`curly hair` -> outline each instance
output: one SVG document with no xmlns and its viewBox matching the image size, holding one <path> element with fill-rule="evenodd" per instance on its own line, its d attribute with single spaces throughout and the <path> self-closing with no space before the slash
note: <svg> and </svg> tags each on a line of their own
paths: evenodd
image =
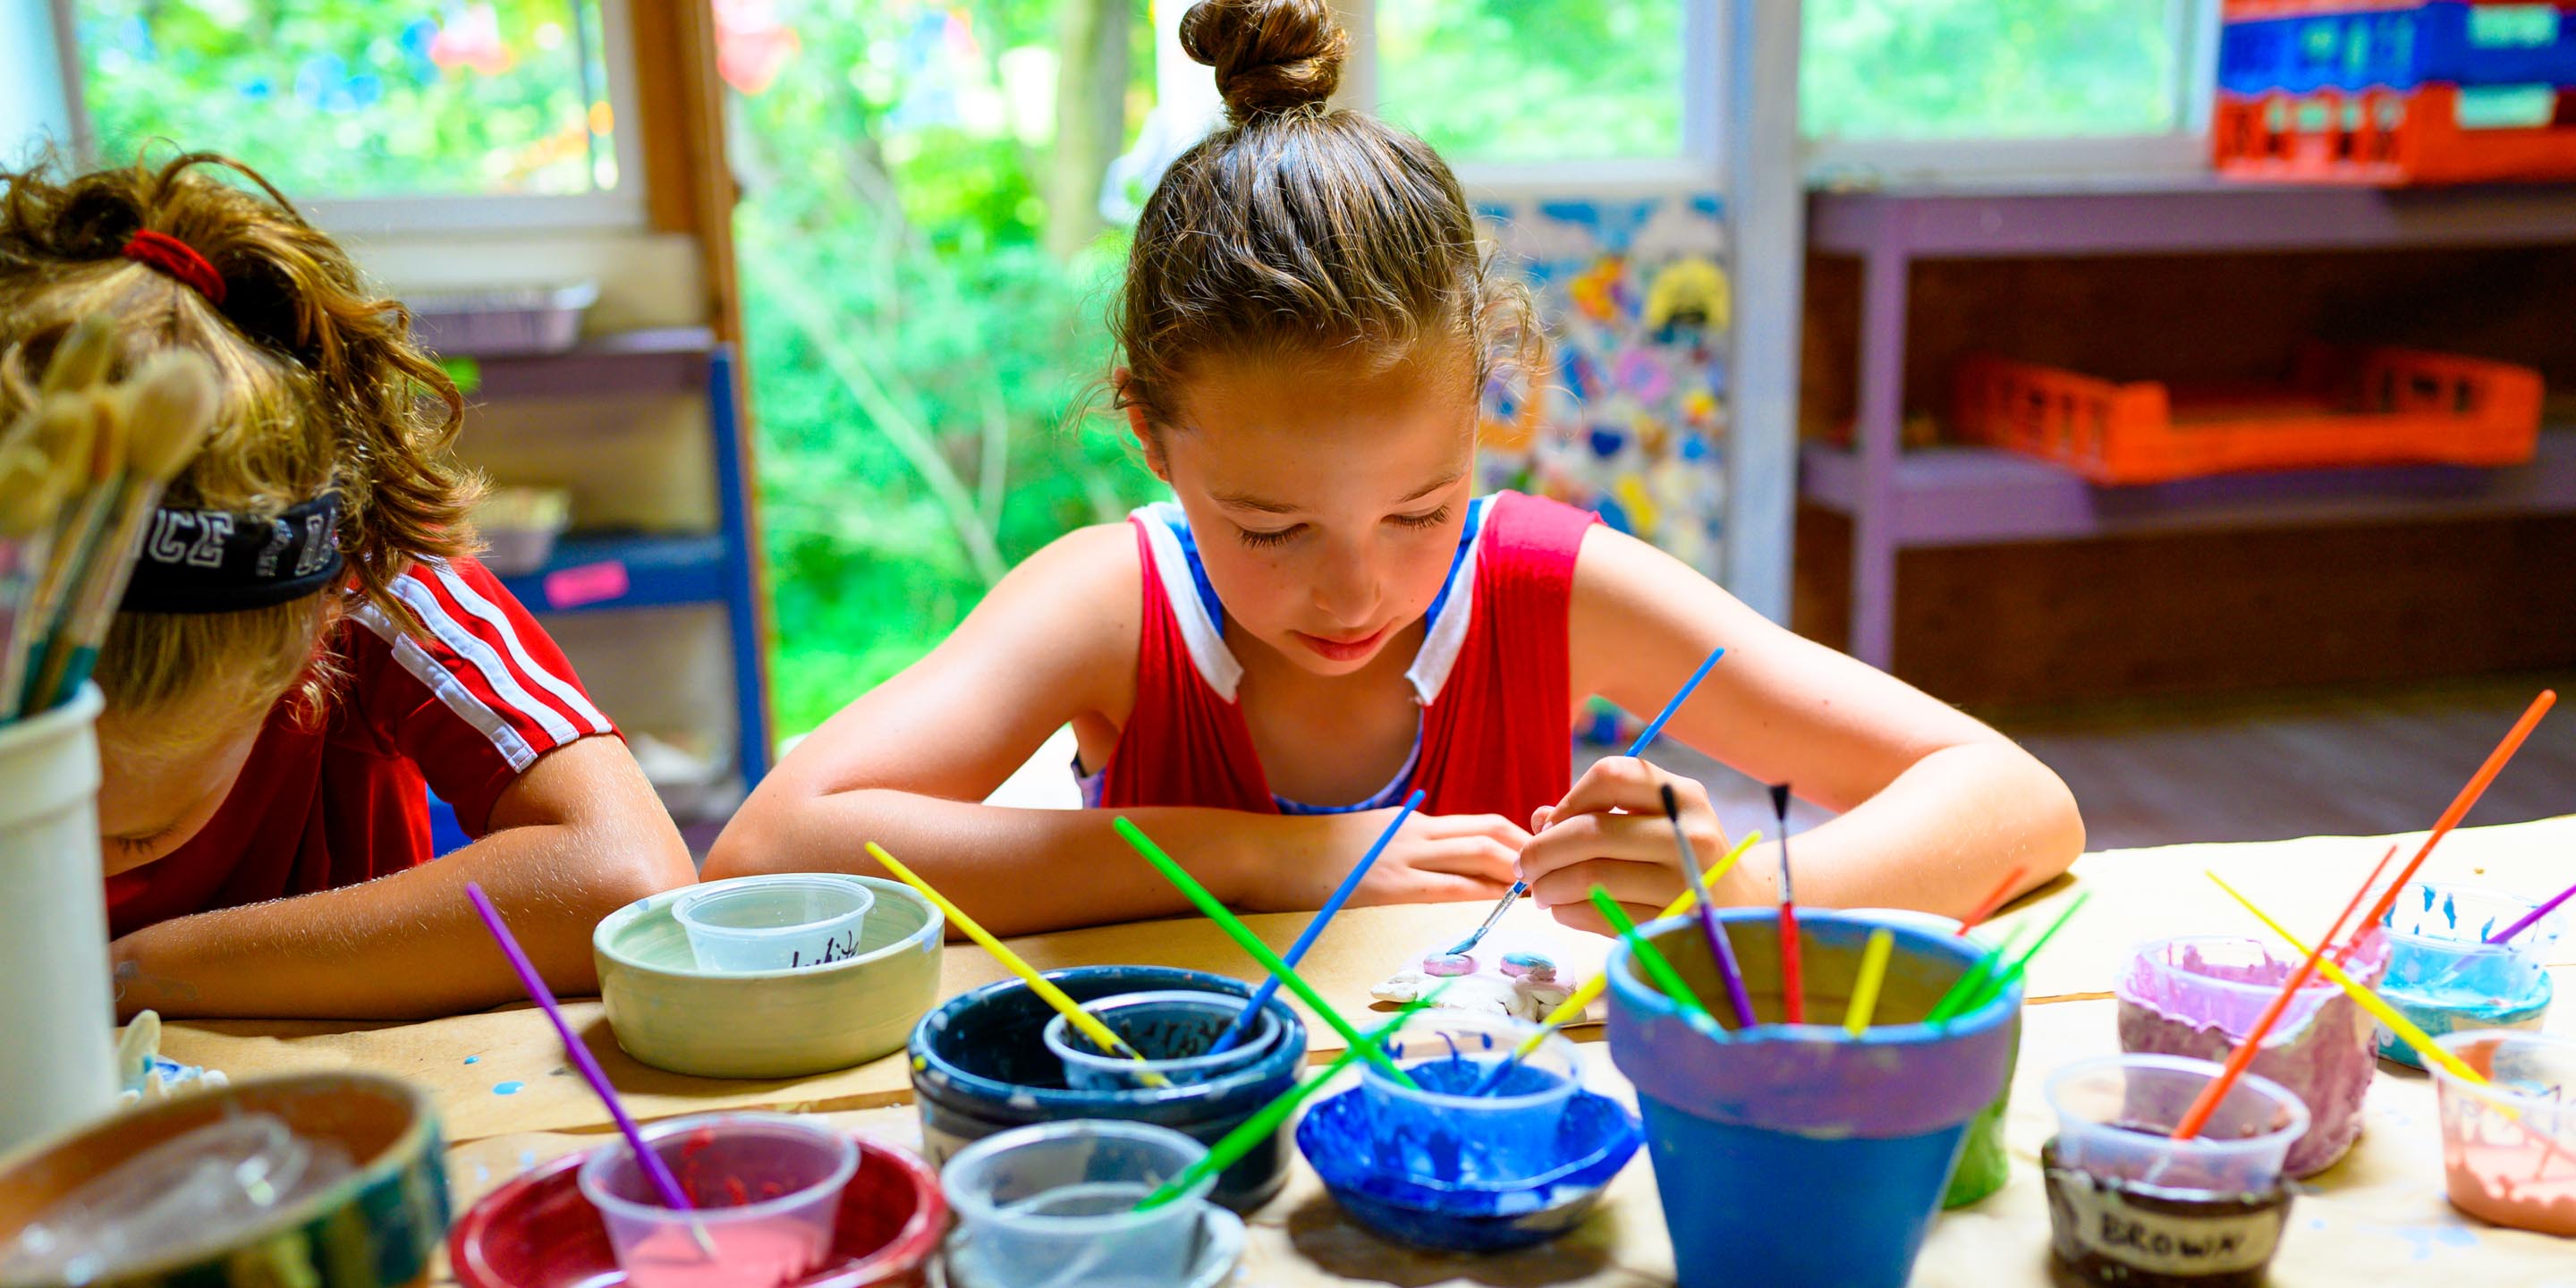
<svg viewBox="0 0 2576 1288">
<path fill-rule="evenodd" d="M 1364 113 L 1327 108 L 1350 42 L 1327 0 L 1203 0 L 1184 13 L 1179 32 L 1184 51 L 1213 69 L 1230 121 L 1175 159 L 1146 203 L 1131 244 L 1124 290 L 1112 322 L 1127 374 L 1117 390 L 1117 406 L 1142 408 L 1151 426 L 1174 424 L 1175 394 L 1191 362 L 1204 355 L 1327 354 L 1370 370 L 1390 366 L 1432 341 L 1461 346 L 1474 363 L 1472 393 L 1505 366 L 1527 373 L 1543 360 L 1544 343 L 1523 284 L 1495 273 L 1454 174 L 1431 146 Z"/>
<path fill-rule="evenodd" d="M 170 485 L 165 504 L 272 514 L 333 488 L 344 506 L 336 539 L 352 573 L 346 589 L 275 607 L 202 615 L 119 613 L 95 670 L 121 729 L 138 729 L 183 711 L 204 717 L 208 697 L 239 702 L 222 716 L 265 710 L 293 689 L 310 713 L 322 709 L 335 671 L 325 640 L 342 613 L 365 601 L 413 624 L 391 589 L 414 561 L 468 554 L 474 541 L 467 514 L 481 483 L 451 456 L 462 419 L 463 397 L 438 363 L 411 341 L 408 311 L 370 291 L 348 255 L 252 168 L 222 155 L 187 152 L 156 166 L 145 162 L 57 179 L 50 163 L 0 175 L 0 421 L 27 405 L 37 375 L 77 321 L 97 313 L 113 317 L 120 340 L 118 375 L 162 348 L 189 347 L 212 361 L 222 389 L 221 410 L 204 446 Z M 222 279 L 221 303 L 121 252 L 138 231 L 174 236 L 207 260 Z"/>
</svg>

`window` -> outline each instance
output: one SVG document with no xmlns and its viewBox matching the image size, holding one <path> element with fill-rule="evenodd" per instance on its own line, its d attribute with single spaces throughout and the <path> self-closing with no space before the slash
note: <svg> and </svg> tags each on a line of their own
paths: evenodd
<svg viewBox="0 0 2576 1288">
<path fill-rule="evenodd" d="M 476 222 L 546 223 L 641 207 L 632 196 L 635 166 L 619 126 L 625 43 L 623 0 L 197 0 L 54 0 L 70 17 L 67 31 L 79 80 L 75 110 L 86 142 L 102 159 L 122 160 L 156 139 L 242 156 L 286 191 L 337 203 L 364 202 L 400 225 L 468 212 Z M 471 198 L 470 202 L 422 202 L 423 198 Z"/>
<path fill-rule="evenodd" d="M 1376 0 L 1374 20 L 1378 110 L 1458 161 L 1540 161 L 1585 158 L 1672 158 L 1684 152 L 1685 0 Z"/>
<path fill-rule="evenodd" d="M 1806 0 L 1800 71 L 1800 121 L 1821 169 L 1831 172 L 1841 163 L 1888 172 L 2200 169 L 2206 165 L 2202 139 L 2212 84 L 2217 0 Z"/>
</svg>

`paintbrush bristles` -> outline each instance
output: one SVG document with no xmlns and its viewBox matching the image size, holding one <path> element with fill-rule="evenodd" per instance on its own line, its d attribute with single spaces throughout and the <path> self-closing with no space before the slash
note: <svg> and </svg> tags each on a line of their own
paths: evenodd
<svg viewBox="0 0 2576 1288">
<path fill-rule="evenodd" d="M 56 348 L 39 380 L 39 397 L 63 394 L 104 383 L 114 364 L 117 334 L 114 318 L 104 312 L 83 317 Z"/>
<path fill-rule="evenodd" d="M 130 474 L 165 485 L 195 453 L 214 420 L 221 396 L 213 365 L 201 355 L 189 350 L 166 350 L 150 358 L 131 381 L 127 422 L 127 461 Z"/>
</svg>

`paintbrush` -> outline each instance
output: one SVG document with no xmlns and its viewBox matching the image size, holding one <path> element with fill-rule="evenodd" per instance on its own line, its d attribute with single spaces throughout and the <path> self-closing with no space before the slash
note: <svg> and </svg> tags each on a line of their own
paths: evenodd
<svg viewBox="0 0 2576 1288">
<path fill-rule="evenodd" d="M 479 884 L 468 881 L 465 886 L 467 896 L 529 995 L 554 1026 L 568 1059 L 605 1106 L 630 1145 L 639 1166 L 667 1208 L 681 1213 L 696 1210 L 663 1159 L 646 1143 L 636 1123 L 627 1112 L 613 1086 L 584 1043 L 576 1036 L 552 993 Z M 702 1224 L 693 1218 L 686 1222 L 700 1251 L 711 1260 L 719 1255 Z"/>
<path fill-rule="evenodd" d="M 1409 795 L 1394 818 L 1326 900 L 1282 958 L 1292 968 L 1301 962 L 1328 922 L 1345 905 L 1373 865 L 1427 794 L 1418 788 Z M 1255 1020 L 1280 987 L 1277 976 L 1269 976 L 1257 986 L 1246 1006 L 1206 1052 L 1212 1055 L 1228 1051 L 1250 1031 Z"/>
<path fill-rule="evenodd" d="M 1802 980 L 1802 945 L 1796 917 L 1793 883 L 1788 844 L 1789 784 L 1783 783 L 1770 786 L 1769 791 L 1781 832 L 1780 845 L 1781 890 L 1779 908 L 1779 935 L 1784 1023 L 1801 1024 L 1805 1021 Z"/>
<path fill-rule="evenodd" d="M 2346 965 L 2363 937 L 2389 913 L 2400 890 L 2408 884 L 2436 846 L 2465 816 L 2557 698 L 2553 690 L 2542 690 L 2443 813 L 2413 858 L 2399 873 L 2355 929 L 2353 937 L 2333 953 L 2336 967 Z"/>
<path fill-rule="evenodd" d="M 85 397 L 55 399 L 41 406 L 22 421 L 24 450 L 49 465 L 53 506 L 47 507 L 42 526 L 21 546 L 30 558 L 12 590 L 12 617 L 6 652 L 0 654 L 0 720 L 21 714 L 21 701 L 35 653 L 50 628 L 60 596 L 59 585 L 51 581 L 60 566 L 61 536 L 79 505 L 77 493 L 89 473 L 95 422 L 91 405 Z M 31 472 L 38 468 L 29 464 L 21 470 Z M 38 507 L 28 507 L 31 519 Z"/>
<path fill-rule="evenodd" d="M 35 685 L 45 646 L 65 627 L 72 598 L 96 551 L 114 503 L 124 469 L 125 396 L 122 390 L 109 389 L 65 396 L 79 402 L 90 427 L 86 463 L 70 501 L 58 513 L 46 567 L 25 609 L 25 641 L 11 695 L 20 712 L 32 715 L 51 705 Z"/>
<path fill-rule="evenodd" d="M 1668 783 L 1661 786 L 1661 802 L 1678 847 L 1680 864 L 1688 885 L 1688 892 L 1714 963 L 1740 1027 L 1749 1028 L 1756 1023 L 1754 1010 L 1729 940 L 1719 920 L 1708 887 L 1699 872 L 1696 853 L 1682 827 L 1676 793 Z"/>
<path fill-rule="evenodd" d="M 153 356 L 127 383 L 125 398 L 125 467 L 102 532 L 77 580 L 62 628 L 53 633 L 38 664 L 28 707 L 40 711 L 66 700 L 88 676 L 131 574 L 144 532 L 168 482 L 194 456 L 214 418 L 220 394 L 212 364 L 191 350 L 167 350 Z"/>
<path fill-rule="evenodd" d="M 1509 1059 L 1470 1094 L 1482 1094 L 1501 1081 L 1501 1070 L 1535 1052 L 1546 1040 L 1566 1026 L 1584 1018 L 1591 1003 L 1599 998 L 1607 988 L 1608 977 L 1605 971 L 1595 974 L 1573 990 L 1566 1000 L 1546 1016 L 1539 1030 L 1516 1047 Z M 1758 831 L 1749 834 L 1738 842 L 1723 859 L 1702 875 L 1702 885 L 1719 881 L 1762 837 Z M 1679 915 L 1691 909 L 1697 901 L 1692 893 L 1686 892 L 1658 912 L 1658 920 Z"/>
<path fill-rule="evenodd" d="M 938 907 L 954 926 L 983 948 L 1104 1053 L 1123 1054 L 1142 1066 L 1147 1060 L 1119 1036 L 947 898 L 873 841 L 865 843 L 865 851 L 890 873 Z M 1168 1087 L 1168 1080 L 1151 1069 L 1141 1069 L 1136 1076 L 1148 1087 Z"/>
<path fill-rule="evenodd" d="M 2501 930 L 2487 936 L 2484 942 L 2491 944 L 2502 944 L 2548 915 L 2576 894 L 2576 886 L 2570 886 Z"/>
<path fill-rule="evenodd" d="M 1208 1177 L 1223 1171 L 1272 1138 L 1289 1115 L 1321 1088 L 1360 1059 L 1364 1050 L 1375 1051 L 1383 1058 L 1382 1043 L 1418 1013 L 1432 1005 L 1455 980 L 1444 980 L 1419 998 L 1403 1006 L 1390 1021 L 1362 1036 L 1362 1042 L 1344 1051 L 1327 1066 L 1262 1107 L 1210 1147 L 1205 1155 L 1140 1200 L 1133 1211 L 1146 1211 L 1166 1205 Z"/>
<path fill-rule="evenodd" d="M 59 435 L 39 428 L 53 409 L 41 408 L 19 418 L 0 439 L 0 659 L 17 659 L 40 630 L 30 618 L 22 618 L 22 609 L 49 560 L 54 524 L 71 483 L 66 461 L 48 449 L 47 442 Z M 15 684 L 0 690 L 0 714 L 14 709 Z M 29 640 L 22 643 L 19 628 L 23 620 Z M 75 416 L 74 429 L 84 423 Z"/>
<path fill-rule="evenodd" d="M 2021 981 L 2029 963 L 2090 899 L 2090 890 L 2078 893 L 2065 910 L 2043 930 L 2036 940 L 1983 988 L 1962 1003 L 1954 1003 L 1955 1009 L 1943 1014 L 1937 1004 L 1934 1013 L 1925 1022 L 1933 1022 L 1952 1018 L 1961 1011 L 1973 1010 L 1990 1003 Z"/>
<path fill-rule="evenodd" d="M 1725 1032 L 1697 999 L 1679 973 L 1654 945 L 1642 936 L 1623 908 L 1597 884 L 1590 888 L 1589 898 L 1626 945 L 1645 972 L 1670 999 L 1688 1024 L 1710 1038 L 1724 1039 Z"/>
<path fill-rule="evenodd" d="M 2177 1141 L 2193 1139 L 2202 1131 L 2212 1113 L 2255 1058 L 2265 1038 L 2298 993 L 2315 973 L 2325 945 L 2332 944 L 2394 857 L 2398 847 L 2393 843 L 2338 915 L 2332 926 L 2280 989 L 2230 1055 L 2219 1076 L 2208 1083 L 2187 1109 L 2170 1136 Z"/>
<path fill-rule="evenodd" d="M 1350 1047 L 1365 1047 L 1361 1055 L 1406 1090 L 1421 1090 L 1418 1083 L 1383 1052 L 1376 1049 L 1306 981 L 1127 818 L 1118 815 L 1112 824 L 1127 842 L 1195 906 L 1340 1035 Z"/>
<path fill-rule="evenodd" d="M 1693 693 L 1715 664 L 1727 651 L 1720 645 L 1711 652 L 1624 753 L 1629 758 L 1639 758 Z M 1528 891 L 1528 882 L 1516 880 L 1501 898 L 1497 905 L 1471 935 L 1449 950 L 1448 956 L 1464 955 L 1480 943 L 1515 902 Z"/>
<path fill-rule="evenodd" d="M 1859 1038 L 1870 1025 L 1892 954 L 1893 936 L 1889 929 L 1880 926 L 1871 931 L 1866 942 L 1863 956 L 1846 1009 L 1845 1028 L 1852 1037 Z"/>
</svg>

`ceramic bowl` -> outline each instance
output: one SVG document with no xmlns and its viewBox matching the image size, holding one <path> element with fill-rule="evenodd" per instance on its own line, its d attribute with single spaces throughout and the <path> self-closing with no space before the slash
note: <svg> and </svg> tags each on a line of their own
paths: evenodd
<svg viewBox="0 0 2576 1288">
<path fill-rule="evenodd" d="M 1334 1199 L 1367 1228 L 1392 1241 L 1443 1251 L 1486 1252 L 1530 1246 L 1556 1237 L 1583 1222 L 1609 1184 L 1639 1149 L 1643 1136 L 1636 1118 L 1619 1102 L 1587 1090 L 1576 1094 L 1556 1128 L 1562 1164 L 1530 1180 L 1485 1185 L 1386 1175 L 1374 1157 L 1371 1101 L 1356 1089 L 1329 1097 L 1311 1109 L 1297 1127 L 1296 1141 Z"/>
<path fill-rule="evenodd" d="M 575 1176 L 586 1155 L 576 1154 L 552 1161 L 494 1191 L 462 1216 L 448 1242 L 450 1263 L 460 1288 L 572 1288 L 620 1281 L 617 1265 L 601 1215 L 580 1193 Z M 949 1226 L 948 1209 L 934 1173 L 911 1153 L 858 1135 L 859 1164 L 842 1196 L 833 1245 L 834 1263 L 798 1282 L 797 1288 L 886 1288 L 924 1283 L 925 1269 Z"/>
<path fill-rule="evenodd" d="M 413 1085 L 374 1074 L 334 1073 L 253 1080 L 136 1109 L 22 1150 L 0 1165 L 0 1247 L 6 1247 L 51 1204 L 108 1170 L 170 1139 L 245 1112 L 274 1115 L 304 1141 L 334 1144 L 351 1161 L 350 1173 L 250 1224 L 208 1231 L 164 1253 L 85 1282 L 93 1288 L 239 1288 L 286 1283 L 358 1288 L 414 1283 L 426 1275 L 449 1220 L 443 1144 L 427 1094 Z M 14 1281 L 12 1288 L 44 1288 L 55 1280 Z"/>
<path fill-rule="evenodd" d="M 716 973 L 701 970 L 672 908 L 682 891 L 665 892 L 629 905 L 601 920 L 592 937 L 607 1017 L 622 1049 L 645 1064 L 676 1073 L 713 1078 L 777 1079 L 807 1076 L 861 1064 L 899 1050 L 916 1021 L 937 1001 L 945 919 L 937 909 L 898 881 L 859 877 L 875 895 L 856 956 L 822 966 L 791 970 Z"/>
</svg>

